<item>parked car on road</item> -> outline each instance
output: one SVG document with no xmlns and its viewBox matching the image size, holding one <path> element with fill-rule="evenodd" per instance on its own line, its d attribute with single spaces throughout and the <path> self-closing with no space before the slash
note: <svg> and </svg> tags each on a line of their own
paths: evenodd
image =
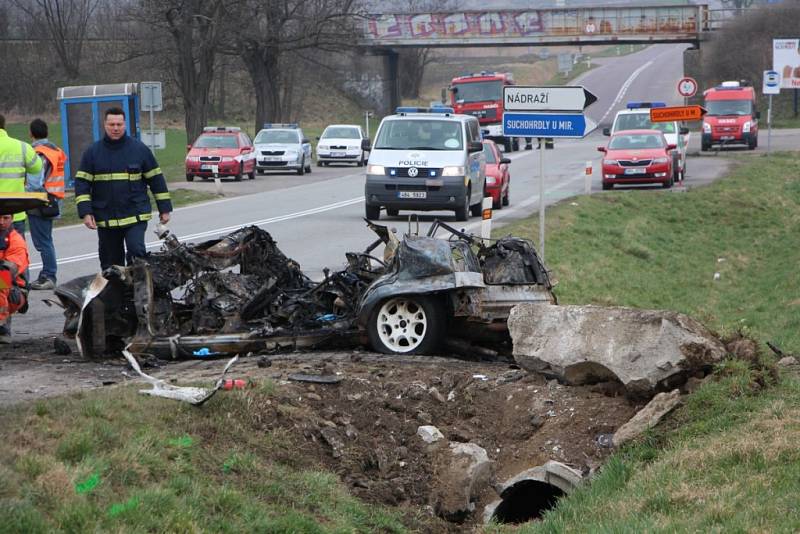
<svg viewBox="0 0 800 534">
<path fill-rule="evenodd" d="M 367 160 L 367 152 L 362 145 L 367 138 L 360 126 L 351 124 L 328 125 L 318 139 L 317 150 L 317 166 L 322 166 L 330 163 L 345 162 L 356 163 L 357 166 L 363 166 Z"/>
<path fill-rule="evenodd" d="M 485 196 L 491 196 L 493 200 L 493 209 L 499 209 L 509 205 L 510 183 L 510 178 L 509 165 L 511 160 L 500 152 L 499 148 L 492 140 L 483 140 L 483 149 L 486 160 L 486 177 Z"/>
<path fill-rule="evenodd" d="M 599 146 L 598 150 L 605 154 L 602 160 L 602 189 L 607 190 L 612 189 L 614 185 L 641 184 L 659 183 L 665 188 L 671 188 L 674 182 L 672 152 L 677 146 L 668 143 L 663 133 L 657 130 L 631 130 L 621 131 L 612 135 L 607 146 Z"/>
<path fill-rule="evenodd" d="M 256 152 L 256 169 L 260 173 L 270 170 L 294 170 L 299 176 L 312 171 L 312 148 L 311 144 L 297 124 L 293 123 L 288 124 L 268 123 L 258 133 L 254 141 Z"/>
<path fill-rule="evenodd" d="M 237 181 L 241 181 L 243 176 L 247 175 L 249 179 L 254 179 L 256 170 L 255 149 L 250 137 L 238 127 L 222 127 L 205 127 L 202 134 L 190 145 L 185 161 L 186 180 L 192 182 L 196 176 L 204 179 L 228 176 Z"/>
<path fill-rule="evenodd" d="M 661 131 L 669 144 L 675 144 L 676 148 L 671 155 L 673 159 L 673 181 L 680 181 L 684 179 L 687 171 L 687 151 L 689 140 L 689 129 L 681 126 L 677 121 L 655 123 L 650 121 L 650 108 L 666 107 L 665 102 L 628 102 L 625 109 L 617 112 L 612 127 L 603 130 L 604 135 L 612 135 L 622 130 L 653 129 Z"/>
</svg>

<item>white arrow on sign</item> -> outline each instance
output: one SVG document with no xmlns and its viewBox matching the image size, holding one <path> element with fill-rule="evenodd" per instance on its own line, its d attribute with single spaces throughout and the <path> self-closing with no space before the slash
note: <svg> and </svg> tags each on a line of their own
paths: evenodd
<svg viewBox="0 0 800 534">
<path fill-rule="evenodd" d="M 504 86 L 504 110 L 509 111 L 544 111 L 549 112 L 562 111 L 569 112 L 582 111 L 597 100 L 596 96 L 581 86 L 546 86 L 542 87 L 524 86 Z"/>
</svg>

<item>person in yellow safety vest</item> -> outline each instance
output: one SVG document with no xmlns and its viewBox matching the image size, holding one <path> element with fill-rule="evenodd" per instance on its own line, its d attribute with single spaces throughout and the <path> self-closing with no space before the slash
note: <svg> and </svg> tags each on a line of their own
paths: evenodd
<svg viewBox="0 0 800 534">
<path fill-rule="evenodd" d="M 13 216 L 9 214 L 0 216 L 0 343 L 7 344 L 11 342 L 11 315 L 17 312 L 24 313 L 27 309 L 27 295 L 24 274 L 28 267 L 29 261 L 27 246 L 25 240 L 13 227 Z"/>
<path fill-rule="evenodd" d="M 31 174 L 39 173 L 42 168 L 42 162 L 32 147 L 27 143 L 16 139 L 9 136 L 5 129 L 5 117 L 0 113 L 0 192 L 17 193 L 25 192 L 26 173 Z M 26 215 L 24 211 L 14 214 L 13 221 L 14 228 L 24 237 Z"/>
<path fill-rule="evenodd" d="M 104 112 L 104 138 L 92 144 L 84 153 L 75 176 L 75 198 L 79 216 L 87 228 L 97 231 L 101 269 L 104 270 L 113 265 L 131 264 L 133 258 L 146 256 L 146 249 L 144 237 L 148 221 L 152 218 L 150 201 L 147 193 L 148 187 L 156 202 L 160 221 L 164 225 L 170 220 L 172 206 L 165 179 L 150 149 L 140 141 L 126 134 L 125 110 L 113 106 Z"/>
<path fill-rule="evenodd" d="M 33 246 L 39 252 L 42 259 L 42 268 L 37 279 L 29 284 L 30 289 L 37 290 L 54 289 L 56 284 L 57 260 L 52 234 L 53 222 L 60 215 L 65 189 L 64 175 L 67 158 L 65 152 L 48 140 L 48 126 L 46 122 L 38 118 L 30 122 L 29 129 L 33 148 L 42 160 L 43 166 L 41 173 L 27 175 L 26 190 L 30 192 L 47 192 L 50 203 L 47 207 L 33 209 L 27 212 Z"/>
</svg>

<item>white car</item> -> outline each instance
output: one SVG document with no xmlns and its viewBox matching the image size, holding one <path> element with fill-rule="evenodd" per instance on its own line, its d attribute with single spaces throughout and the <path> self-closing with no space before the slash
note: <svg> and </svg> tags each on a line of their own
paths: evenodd
<svg viewBox="0 0 800 534">
<path fill-rule="evenodd" d="M 626 108 L 617 112 L 611 129 L 604 129 L 604 135 L 612 135 L 618 131 L 629 130 L 654 129 L 661 131 L 664 135 L 668 144 L 673 144 L 677 147 L 673 152 L 673 178 L 675 182 L 685 179 L 687 165 L 686 161 L 687 149 L 689 141 L 689 128 L 681 127 L 677 121 L 654 123 L 650 121 L 650 109 L 654 107 L 665 107 L 665 103 L 657 102 L 628 102 Z"/>
<path fill-rule="evenodd" d="M 363 141 L 368 139 L 360 126 L 351 124 L 328 125 L 318 139 L 317 150 L 317 166 L 322 166 L 332 162 L 351 162 L 363 167 L 367 159 L 367 152 Z"/>
</svg>

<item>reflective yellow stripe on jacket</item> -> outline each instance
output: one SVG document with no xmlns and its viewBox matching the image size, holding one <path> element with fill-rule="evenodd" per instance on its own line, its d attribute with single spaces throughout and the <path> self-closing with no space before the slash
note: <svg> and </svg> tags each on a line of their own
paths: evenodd
<svg viewBox="0 0 800 534">
<path fill-rule="evenodd" d="M 130 225 L 134 224 L 138 222 L 150 220 L 152 218 L 152 214 L 149 213 L 125 218 L 121 219 L 112 219 L 105 221 L 97 221 L 96 223 L 98 227 L 105 228 L 112 228 Z"/>
<path fill-rule="evenodd" d="M 139 180 L 143 177 L 141 173 L 132 174 L 126 173 L 117 173 L 91 174 L 83 171 L 79 171 L 76 173 L 76 177 L 88 181 L 116 181 L 114 180 L 126 181 L 130 180 L 132 181 Z"/>
</svg>

